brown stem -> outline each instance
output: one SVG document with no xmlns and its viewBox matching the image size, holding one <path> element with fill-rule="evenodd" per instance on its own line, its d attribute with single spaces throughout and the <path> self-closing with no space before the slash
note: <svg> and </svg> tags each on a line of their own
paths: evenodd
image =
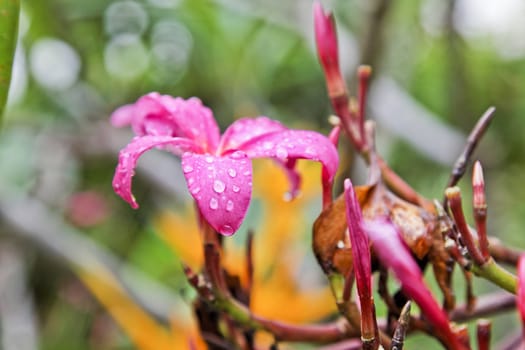
<svg viewBox="0 0 525 350">
<path fill-rule="evenodd" d="M 390 349 L 393 350 L 402 350 L 404 345 L 405 338 L 410 324 L 410 315 L 411 303 L 412 302 L 408 301 L 403 308 L 399 317 L 397 326 L 395 329 Z"/>
<path fill-rule="evenodd" d="M 498 262 L 514 266 L 516 266 L 518 262 L 520 255 L 523 254 L 523 251 L 505 246 L 498 238 L 493 237 L 489 237 L 489 247 L 490 255 Z"/>
<path fill-rule="evenodd" d="M 446 197 L 448 202 L 457 227 L 461 235 L 461 240 L 466 247 L 472 259 L 476 265 L 481 266 L 485 264 L 487 260 L 486 261 L 479 249 L 476 245 L 471 231 L 466 222 L 462 208 L 462 205 L 460 189 L 457 187 L 449 187 L 445 192 Z"/>
<path fill-rule="evenodd" d="M 516 303 L 516 297 L 509 293 L 502 291 L 478 297 L 476 307 L 471 311 L 468 310 L 468 304 L 466 304 L 459 306 L 451 312 L 449 316 L 451 320 L 458 322 L 464 322 L 482 317 L 488 317 L 498 313 L 514 310 Z"/>
<path fill-rule="evenodd" d="M 476 147 L 489 125 L 494 115 L 495 107 L 489 107 L 486 111 L 480 118 L 469 135 L 465 147 L 455 163 L 448 182 L 446 188 L 452 187 L 456 185 L 465 173 L 468 164 Z M 443 199 L 443 207 L 447 208 L 446 198 Z"/>
<path fill-rule="evenodd" d="M 253 231 L 250 230 L 248 233 L 248 236 L 246 244 L 246 259 L 247 285 L 247 295 L 251 297 L 251 292 L 253 284 L 254 272 L 253 248 L 253 244 L 254 236 Z"/>
<path fill-rule="evenodd" d="M 266 330 L 273 334 L 276 339 L 281 341 L 302 342 L 308 342 L 325 343 L 340 340 L 347 338 L 359 336 L 359 331 L 352 329 L 344 319 L 340 319 L 337 321 L 325 324 L 315 325 L 293 325 L 278 321 L 269 320 L 259 316 L 252 314 L 252 319 L 259 324 Z"/>
<path fill-rule="evenodd" d="M 405 200 L 411 203 L 422 207 L 426 210 L 432 213 L 436 210 L 435 209 L 433 203 L 420 195 L 407 183 L 396 173 L 392 170 L 382 158 L 378 154 L 377 161 L 379 165 L 383 179 L 389 188 L 400 197 Z"/>
</svg>

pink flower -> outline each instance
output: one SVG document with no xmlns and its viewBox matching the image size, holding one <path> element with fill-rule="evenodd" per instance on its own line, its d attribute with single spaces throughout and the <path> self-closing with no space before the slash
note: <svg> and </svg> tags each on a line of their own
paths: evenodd
<svg viewBox="0 0 525 350">
<path fill-rule="evenodd" d="M 518 310 L 522 321 L 523 333 L 523 341 L 525 345 L 525 254 L 522 254 L 518 260 L 517 271 L 518 282 L 516 294 Z"/>
<path fill-rule="evenodd" d="M 145 152 L 155 147 L 165 149 L 182 157 L 182 167 L 189 191 L 195 200 L 202 215 L 213 228 L 224 235 L 232 235 L 239 227 L 246 213 L 251 198 L 252 182 L 252 167 L 250 158 L 271 158 L 282 164 L 290 180 L 292 197 L 297 194 L 300 178 L 294 169 L 295 161 L 299 159 L 308 159 L 321 162 L 328 176 L 326 180 L 332 181 L 338 166 L 338 155 L 336 149 L 329 139 L 318 133 L 310 131 L 288 129 L 280 123 L 265 117 L 245 118 L 235 121 L 221 136 L 211 110 L 203 105 L 199 98 L 182 99 L 156 93 L 151 93 L 140 98 L 133 104 L 123 106 L 116 110 L 111 117 L 111 121 L 114 126 L 130 125 L 137 136 L 119 153 L 119 161 L 113 181 L 113 190 L 134 208 L 139 207 L 131 192 L 131 181 L 138 158 Z"/>
<path fill-rule="evenodd" d="M 421 271 L 412 256 L 408 248 L 402 239 L 394 225 L 385 219 L 365 223 L 364 228 L 372 242 L 373 248 L 383 265 L 391 269 L 401 284 L 403 292 L 417 303 L 421 309 L 424 316 L 434 327 L 434 331 L 440 335 L 441 341 L 446 342 L 447 348 L 454 349 L 463 349 L 465 348 L 459 341 L 452 331 L 447 317 L 434 298 L 428 288 L 424 283 Z"/>
</svg>

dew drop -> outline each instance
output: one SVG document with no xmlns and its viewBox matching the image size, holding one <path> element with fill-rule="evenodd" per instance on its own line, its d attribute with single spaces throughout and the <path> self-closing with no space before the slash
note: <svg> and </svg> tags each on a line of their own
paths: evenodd
<svg viewBox="0 0 525 350">
<path fill-rule="evenodd" d="M 288 156 L 288 151 L 287 153 L 286 149 L 279 147 L 276 151 L 276 156 L 281 159 L 286 159 Z"/>
<path fill-rule="evenodd" d="M 233 192 L 237 193 L 241 190 L 240 189 L 238 186 L 234 185 L 232 187 Z"/>
<path fill-rule="evenodd" d="M 305 151 L 305 154 L 308 156 L 316 156 L 317 154 L 317 152 L 311 147 L 307 147 Z"/>
<path fill-rule="evenodd" d="M 189 173 L 193 171 L 194 170 L 192 166 L 190 165 L 185 165 L 183 168 L 183 172 L 185 173 Z"/>
<path fill-rule="evenodd" d="M 249 176 L 251 172 L 248 170 L 246 171 L 244 171 L 243 174 L 245 176 Z"/>
<path fill-rule="evenodd" d="M 342 249 L 346 246 L 345 245 L 343 241 L 341 240 L 340 239 L 337 243 L 337 248 Z"/>
<path fill-rule="evenodd" d="M 216 198 L 211 198 L 209 202 L 209 205 L 210 209 L 215 210 L 218 208 L 218 202 Z"/>
<path fill-rule="evenodd" d="M 220 229 L 219 231 L 223 234 L 228 236 L 233 234 L 234 232 L 233 228 L 229 225 L 223 225 Z"/>
<path fill-rule="evenodd" d="M 233 201 L 229 200 L 227 202 L 226 209 L 229 213 L 230 212 L 234 209 L 234 205 Z"/>
<path fill-rule="evenodd" d="M 188 184 L 191 185 L 195 182 L 195 179 L 193 178 L 189 178 L 188 180 Z"/>
<path fill-rule="evenodd" d="M 263 147 L 265 150 L 269 150 L 273 148 L 274 147 L 273 143 L 269 141 L 265 141 L 263 144 Z"/>
<path fill-rule="evenodd" d="M 237 173 L 235 169 L 231 168 L 227 170 L 229 171 L 228 172 L 229 176 L 233 178 L 236 177 Z"/>
<path fill-rule="evenodd" d="M 215 180 L 213 185 L 213 189 L 216 193 L 220 193 L 224 192 L 226 186 L 223 182 L 219 180 Z"/>
<path fill-rule="evenodd" d="M 211 162 L 212 164 L 214 160 L 212 156 L 206 156 L 205 159 L 206 162 L 211 164 Z"/>
<path fill-rule="evenodd" d="M 230 156 L 231 158 L 236 159 L 240 159 L 245 157 L 245 153 L 241 151 L 237 151 L 233 152 Z"/>
<path fill-rule="evenodd" d="M 191 189 L 191 193 L 195 195 L 199 193 L 201 189 L 199 188 L 201 187 L 196 187 Z"/>
</svg>

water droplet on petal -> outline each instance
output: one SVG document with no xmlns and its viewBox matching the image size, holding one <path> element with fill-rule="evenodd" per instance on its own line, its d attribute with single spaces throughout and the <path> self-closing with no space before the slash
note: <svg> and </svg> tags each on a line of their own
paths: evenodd
<svg viewBox="0 0 525 350">
<path fill-rule="evenodd" d="M 189 173 L 193 171 L 193 167 L 190 165 L 185 165 L 183 168 L 183 172 L 185 173 Z"/>
<path fill-rule="evenodd" d="M 220 193 L 224 192 L 226 186 L 223 182 L 219 180 L 215 180 L 213 185 L 213 189 L 216 193 Z"/>
<path fill-rule="evenodd" d="M 226 210 L 229 212 L 230 212 L 234 209 L 234 205 L 233 201 L 229 200 L 228 201 L 226 206 Z"/>
<path fill-rule="evenodd" d="M 263 144 L 263 148 L 266 150 L 271 150 L 274 146 L 274 144 L 273 143 L 269 141 L 265 141 Z"/>
<path fill-rule="evenodd" d="M 246 171 L 244 171 L 243 174 L 245 176 L 249 176 L 251 172 L 248 170 Z"/>
<path fill-rule="evenodd" d="M 308 156 L 316 156 L 317 154 L 317 152 L 311 147 L 307 147 L 305 151 L 305 154 Z"/>
<path fill-rule="evenodd" d="M 230 168 L 229 170 L 228 168 L 228 173 L 231 178 L 232 176 L 232 178 L 236 176 L 237 174 L 236 170 L 232 168 Z"/>
<path fill-rule="evenodd" d="M 193 178 L 189 178 L 188 180 L 188 184 L 191 185 L 194 183 L 195 179 Z"/>
<path fill-rule="evenodd" d="M 237 151 L 233 152 L 230 156 L 231 158 L 236 159 L 244 158 L 245 157 L 245 153 L 241 151 Z"/>
<path fill-rule="evenodd" d="M 337 243 L 337 248 L 342 249 L 346 246 L 345 245 L 343 241 L 341 240 L 340 239 Z"/>
<path fill-rule="evenodd" d="M 210 209 L 215 210 L 218 208 L 218 202 L 216 198 L 211 198 L 209 204 Z"/>
<path fill-rule="evenodd" d="M 195 195 L 195 194 L 199 193 L 201 189 L 199 188 L 201 187 L 196 187 L 192 189 L 191 188 L 191 193 Z"/>
<path fill-rule="evenodd" d="M 232 235 L 234 232 L 233 228 L 229 225 L 223 225 L 220 229 L 219 231 L 223 234 L 226 235 Z"/>
<path fill-rule="evenodd" d="M 213 163 L 214 160 L 212 156 L 206 156 L 205 159 L 206 162 L 209 163 Z"/>
<path fill-rule="evenodd" d="M 276 151 L 276 156 L 281 159 L 286 159 L 288 157 L 288 153 L 286 149 L 279 147 Z"/>
<path fill-rule="evenodd" d="M 292 193 L 290 192 L 285 192 L 283 196 L 283 200 L 287 202 L 290 202 L 293 198 Z"/>
<path fill-rule="evenodd" d="M 241 190 L 240 189 L 238 186 L 234 185 L 232 187 L 233 192 L 237 193 Z"/>
</svg>

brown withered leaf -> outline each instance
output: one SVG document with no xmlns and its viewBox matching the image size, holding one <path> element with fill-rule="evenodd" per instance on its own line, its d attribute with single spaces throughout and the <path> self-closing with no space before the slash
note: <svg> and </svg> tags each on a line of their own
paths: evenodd
<svg viewBox="0 0 525 350">
<path fill-rule="evenodd" d="M 436 226 L 436 217 L 423 209 L 400 198 L 388 190 L 381 184 L 381 183 L 376 185 L 364 202 L 360 202 L 364 218 L 371 220 L 378 217 L 389 217 L 397 227 L 406 244 L 408 245 L 414 255 L 420 259 L 427 255 L 432 245 L 432 237 L 430 233 L 434 231 Z"/>
<path fill-rule="evenodd" d="M 350 243 L 348 237 L 345 233 L 347 229 L 346 213 L 345 215 L 346 206 L 343 193 L 328 207 L 319 216 L 314 223 L 313 228 L 313 249 L 317 259 L 322 268 L 325 273 L 338 272 L 344 275 L 352 268 L 352 255 L 350 249 Z M 360 204 L 366 201 L 375 186 L 358 186 L 354 188 Z"/>
<path fill-rule="evenodd" d="M 397 227 L 404 240 L 414 255 L 420 260 L 428 258 L 432 266 L 435 277 L 444 295 L 446 308 L 450 309 L 454 304 L 454 295 L 450 286 L 451 282 L 451 261 L 449 255 L 445 252 L 443 238 L 436 214 L 403 200 L 387 189 L 380 181 L 375 184 L 355 187 L 357 197 L 363 212 L 363 218 L 370 220 L 379 217 L 389 217 Z M 348 238 L 344 196 L 341 195 L 328 207 L 323 211 L 314 223 L 313 232 L 313 248 L 318 261 L 325 273 L 338 272 L 344 275 L 352 268 L 352 257 Z"/>
</svg>

